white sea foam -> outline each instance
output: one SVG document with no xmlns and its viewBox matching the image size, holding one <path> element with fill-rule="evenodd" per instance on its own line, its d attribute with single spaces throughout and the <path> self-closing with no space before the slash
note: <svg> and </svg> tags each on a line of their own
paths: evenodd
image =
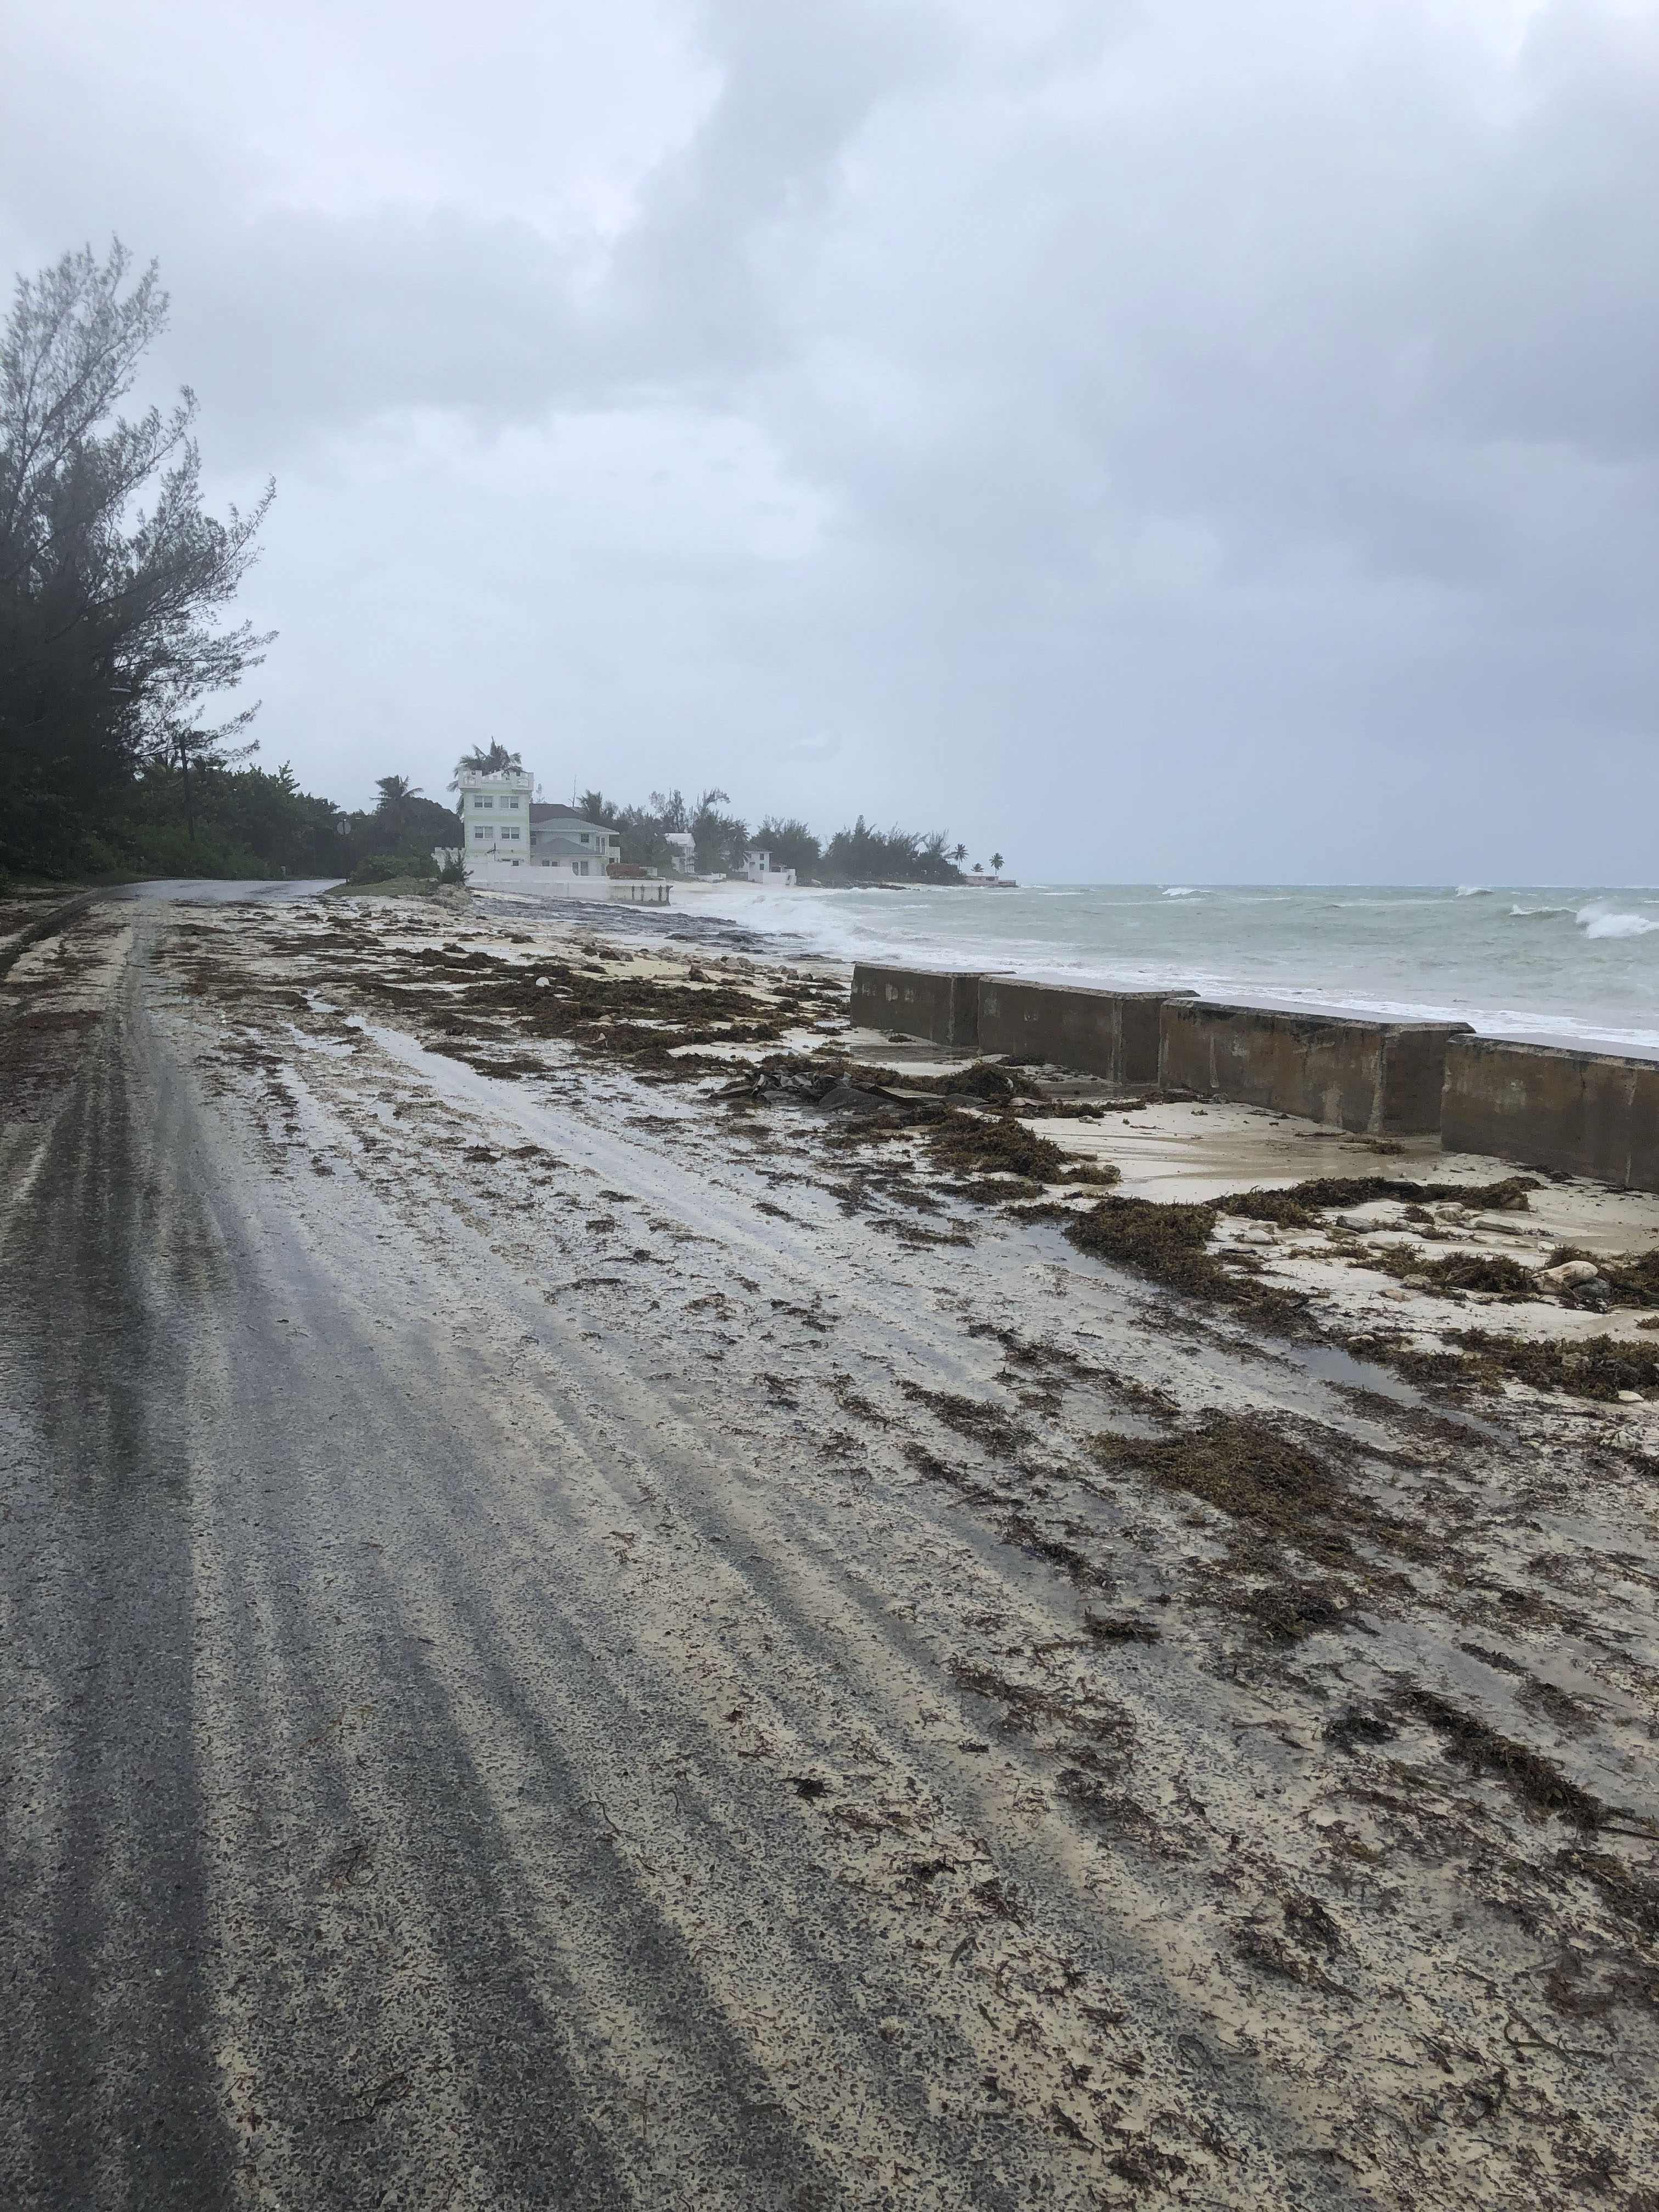
<svg viewBox="0 0 1659 2212">
<path fill-rule="evenodd" d="M 1578 910 L 1576 916 L 1577 924 L 1590 939 L 1623 939 L 1641 937 L 1659 929 L 1659 921 L 1638 913 L 1608 910 L 1604 905 L 1590 905 Z"/>
<path fill-rule="evenodd" d="M 1548 919 L 1562 919 L 1574 916 L 1576 910 L 1570 907 L 1559 906 L 1524 907 L 1518 905 L 1512 905 L 1509 911 L 1510 918 L 1539 920 Z"/>
<path fill-rule="evenodd" d="M 1474 884 L 1472 885 L 1460 885 L 1455 888 L 1455 896 L 1459 898 L 1491 896 L 1491 887 Z"/>
<path fill-rule="evenodd" d="M 1176 885 L 1164 888 L 1162 893 L 1163 897 L 1169 899 L 1185 899 L 1199 896 L 1194 887 Z"/>
</svg>

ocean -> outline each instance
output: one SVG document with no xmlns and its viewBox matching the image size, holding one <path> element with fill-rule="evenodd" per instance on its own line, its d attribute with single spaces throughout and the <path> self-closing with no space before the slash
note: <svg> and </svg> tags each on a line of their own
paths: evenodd
<svg viewBox="0 0 1659 2212">
<path fill-rule="evenodd" d="M 1659 890 L 1516 886 L 1416 887 L 1025 885 L 1010 890 L 969 888 L 771 891 L 733 883 L 698 894 L 698 904 L 810 951 L 842 957 L 998 969 L 1035 979 L 1097 986 L 1189 987 L 1206 995 L 1287 1006 L 1324 1006 L 1394 1017 L 1466 1020 L 1484 1033 L 1659 1057 Z"/>
</svg>

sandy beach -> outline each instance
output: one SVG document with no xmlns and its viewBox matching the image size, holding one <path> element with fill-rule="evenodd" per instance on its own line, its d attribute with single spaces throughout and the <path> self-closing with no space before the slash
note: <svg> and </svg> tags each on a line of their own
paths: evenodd
<svg viewBox="0 0 1659 2212">
<path fill-rule="evenodd" d="M 450 896 L 137 899 L 98 904 L 0 978 L 5 1087 L 5 2036 L 0 2180 L 18 2205 L 899 2207 L 1653 2207 L 1659 1997 L 1655 1587 L 1659 1587 L 1659 1200 L 1037 1070 L 973 1064 L 848 1025 L 846 974 L 705 914 L 562 910 Z M 1598 1290 L 1544 1277 L 1562 1250 L 1593 1255 Z"/>
</svg>

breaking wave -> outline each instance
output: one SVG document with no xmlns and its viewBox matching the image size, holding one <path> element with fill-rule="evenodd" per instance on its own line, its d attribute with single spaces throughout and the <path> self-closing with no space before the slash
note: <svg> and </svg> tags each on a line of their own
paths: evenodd
<svg viewBox="0 0 1659 2212">
<path fill-rule="evenodd" d="M 1659 921 L 1638 913 L 1607 910 L 1604 906 L 1590 905 L 1577 910 L 1575 920 L 1588 938 L 1594 939 L 1623 939 L 1640 937 L 1659 929 Z"/>
<path fill-rule="evenodd" d="M 1185 899 L 1199 896 L 1194 887 L 1182 886 L 1171 886 L 1164 888 L 1162 895 L 1166 899 Z"/>
<path fill-rule="evenodd" d="M 1455 887 L 1455 896 L 1459 898 L 1488 896 L 1492 895 L 1490 887 L 1475 884 L 1470 885 L 1460 885 Z"/>
<path fill-rule="evenodd" d="M 1659 931 L 1659 920 L 1639 912 L 1614 909 L 1601 902 L 1595 902 L 1578 908 L 1559 905 L 1524 906 L 1517 903 L 1508 908 L 1508 918 L 1538 921 L 1571 920 L 1589 940 L 1629 940 Z"/>
</svg>

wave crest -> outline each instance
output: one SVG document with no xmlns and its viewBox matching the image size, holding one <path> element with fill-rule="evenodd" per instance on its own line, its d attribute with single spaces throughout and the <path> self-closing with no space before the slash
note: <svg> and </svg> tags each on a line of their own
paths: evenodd
<svg viewBox="0 0 1659 2212">
<path fill-rule="evenodd" d="M 1638 913 L 1610 911 L 1605 906 L 1591 905 L 1578 910 L 1575 918 L 1578 927 L 1583 930 L 1587 938 L 1594 939 L 1626 939 L 1643 936 L 1659 929 L 1659 921 Z"/>
</svg>

